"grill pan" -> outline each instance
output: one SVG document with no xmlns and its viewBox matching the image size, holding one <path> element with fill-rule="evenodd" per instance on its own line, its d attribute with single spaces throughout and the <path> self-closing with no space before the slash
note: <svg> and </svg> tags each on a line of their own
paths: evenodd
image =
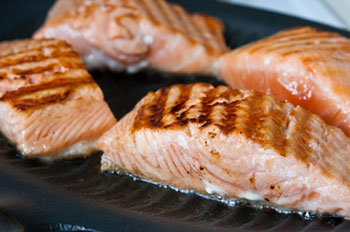
<svg viewBox="0 0 350 232">
<path fill-rule="evenodd" d="M 43 164 L 37 160 L 23 159 L 5 137 L 0 136 L 0 208 L 16 218 L 28 231 L 195 231 L 324 231 L 328 230 L 341 231 L 350 230 L 350 222 L 341 217 L 322 216 L 298 213 L 284 214 L 271 209 L 259 209 L 252 207 L 245 200 L 232 207 L 219 202 L 206 199 L 194 194 L 183 194 L 170 189 L 135 180 L 128 176 L 106 174 L 99 171 L 100 153 L 87 159 L 80 159 Z M 260 10 L 208 0 L 173 0 L 192 12 L 201 12 L 221 18 L 226 26 L 226 39 L 229 46 L 233 48 L 270 35 L 282 29 L 299 25 L 308 25 L 330 31 L 334 31 L 349 37 L 349 32 L 293 17 L 266 11 Z M 106 71 L 91 73 L 102 89 L 106 99 L 116 117 L 119 119 L 129 111 L 149 91 L 177 83 L 207 82 L 215 85 L 224 84 L 210 77 L 202 77 L 190 75 L 173 76 L 152 71 L 148 71 L 131 75 L 122 73 L 118 74 Z M 0 40 L 5 40 L 29 37 L 44 21 L 47 11 L 54 1 L 42 0 L 30 1 L 24 0 L 0 1 Z"/>
</svg>

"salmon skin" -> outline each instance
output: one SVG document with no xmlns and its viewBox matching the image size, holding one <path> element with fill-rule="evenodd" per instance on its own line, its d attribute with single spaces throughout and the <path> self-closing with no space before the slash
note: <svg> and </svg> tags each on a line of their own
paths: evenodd
<svg viewBox="0 0 350 232">
<path fill-rule="evenodd" d="M 128 173 L 138 177 L 185 190 L 193 190 L 202 194 L 220 196 L 226 199 L 241 198 L 252 200 L 264 200 L 289 208 L 350 216 L 350 167 L 350 139 L 338 128 L 327 124 L 319 117 L 302 108 L 252 90 L 238 90 L 223 86 L 215 88 L 210 84 L 198 83 L 187 85 L 176 85 L 149 93 L 122 119 L 99 139 L 98 145 L 104 152 L 102 159 L 101 171 L 115 171 Z"/>
<path fill-rule="evenodd" d="M 308 27 L 295 27 L 278 33 L 269 37 L 242 47 L 224 55 L 220 59 L 218 63 L 219 70 L 219 74 L 232 88 L 251 89 L 273 95 L 282 100 L 287 100 L 295 105 L 299 105 L 319 115 L 328 123 L 336 126 L 340 128 L 350 137 L 350 40 L 335 33 L 326 32 Z"/>
<path fill-rule="evenodd" d="M 130 72 L 134 72 L 146 67 L 170 73 L 196 73 L 211 74 L 213 70 L 213 64 L 216 59 L 227 50 L 223 36 L 224 25 L 218 20 L 202 14 L 189 14 L 180 6 L 160 0 L 58 0 L 49 13 L 45 25 L 34 34 L 34 38 L 58 38 L 68 41 L 83 57 L 89 69 L 107 67 L 115 71 L 126 70 Z"/>
<path fill-rule="evenodd" d="M 28 157 L 35 157 L 48 161 L 56 159 L 90 155 L 97 151 L 97 139 L 107 130 L 115 124 L 116 120 L 103 98 L 103 93 L 86 70 L 82 61 L 72 47 L 64 41 L 43 39 L 44 40 L 22 40 L 0 43 L 0 131 L 11 141 L 15 144 L 21 153 Z"/>
</svg>

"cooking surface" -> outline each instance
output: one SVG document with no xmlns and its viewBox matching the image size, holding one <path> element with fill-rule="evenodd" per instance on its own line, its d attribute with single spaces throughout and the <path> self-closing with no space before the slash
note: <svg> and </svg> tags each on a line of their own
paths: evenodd
<svg viewBox="0 0 350 232">
<path fill-rule="evenodd" d="M 258 230 L 276 231 L 315 230 L 319 231 L 332 229 L 339 231 L 350 229 L 350 223 L 340 217 L 315 218 L 312 214 L 308 221 L 303 218 L 309 215 L 289 214 L 281 214 L 271 209 L 260 210 L 248 206 L 243 202 L 234 207 L 202 198 L 194 194 L 184 194 L 139 181 L 133 181 L 130 177 L 99 173 L 100 154 L 90 158 L 67 161 L 61 161 L 47 165 L 34 160 L 25 160 L 16 155 L 16 150 L 2 137 L 0 143 L 0 208 L 14 216 L 30 231 L 82 230 L 86 227 L 101 231 L 228 231 L 233 229 L 237 231 Z M 269 35 L 279 30 L 296 25 L 307 25 L 316 26 L 322 29 L 340 32 L 349 37 L 349 33 L 299 19 L 268 12 L 222 3 L 213 4 L 213 0 L 176 0 L 188 10 L 207 13 L 218 17 L 223 20 L 227 27 L 226 38 L 228 43 L 232 48 Z M 126 113 L 149 91 L 176 83 L 207 82 L 216 85 L 221 83 L 210 77 L 184 76 L 173 76 L 150 71 L 132 75 L 104 72 L 94 72 L 92 75 L 104 91 L 105 97 L 115 115 L 119 119 Z M 43 22 L 47 11 L 53 1 L 0 1 L 1 40 L 29 37 L 34 30 Z"/>
</svg>

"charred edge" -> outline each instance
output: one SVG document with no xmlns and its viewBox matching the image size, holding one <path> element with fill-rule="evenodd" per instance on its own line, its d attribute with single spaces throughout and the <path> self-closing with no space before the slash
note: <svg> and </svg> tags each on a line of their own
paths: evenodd
<svg viewBox="0 0 350 232">
<path fill-rule="evenodd" d="M 132 128 L 132 132 L 134 132 L 141 129 L 145 127 L 147 127 L 147 123 L 146 123 L 144 118 L 146 113 L 147 105 L 142 105 L 137 113 L 137 114 L 134 121 Z"/>
<path fill-rule="evenodd" d="M 156 98 L 151 102 L 154 104 L 146 104 L 142 106 L 138 112 L 133 124 L 132 131 L 136 131 L 143 128 L 160 128 L 164 126 L 164 123 L 162 122 L 164 111 L 165 105 L 168 97 L 169 89 L 170 88 L 162 88 L 156 92 Z"/>
<path fill-rule="evenodd" d="M 87 74 L 87 76 L 80 78 L 57 79 L 47 83 L 43 83 L 38 85 L 23 87 L 15 91 L 8 92 L 3 95 L 0 99 L 1 100 L 3 101 L 26 95 L 32 93 L 42 90 L 46 90 L 55 88 L 60 87 L 62 87 L 74 85 L 74 86 L 81 85 L 90 84 L 94 83 L 93 79 L 91 78 L 89 74 Z"/>
<path fill-rule="evenodd" d="M 170 88 L 163 89 L 165 88 L 161 88 L 159 95 L 160 94 L 156 104 L 149 107 L 150 113 L 151 111 L 151 116 L 149 117 L 151 125 L 154 127 L 161 127 L 164 125 L 162 121 L 163 116 L 164 112 L 165 105 L 168 97 L 169 89 Z"/>
<path fill-rule="evenodd" d="M 71 91 L 69 90 L 59 94 L 54 94 L 42 97 L 43 98 L 35 99 L 27 99 L 19 100 L 18 102 L 14 102 L 13 105 L 17 110 L 22 111 L 28 110 L 28 109 L 40 107 L 45 105 L 50 104 L 61 102 L 65 100 L 69 95 Z"/>
<path fill-rule="evenodd" d="M 0 55 L 0 59 L 7 58 L 14 55 L 19 55 L 25 53 L 36 51 L 39 51 L 43 49 L 50 48 L 60 48 L 58 49 L 67 48 L 72 49 L 72 46 L 70 45 L 66 42 L 62 40 L 47 39 L 39 40 L 35 39 L 36 42 L 38 42 L 38 44 L 33 44 L 32 47 L 29 47 L 25 46 L 21 49 L 17 50 L 14 52 L 10 52 L 4 55 Z M 8 46 L 12 47 L 10 42 Z M 26 43 L 26 41 L 23 41 L 23 43 Z M 14 47 L 16 47 L 15 44 Z"/>
<path fill-rule="evenodd" d="M 61 51 L 58 49 L 49 54 L 51 55 L 49 56 L 45 56 L 47 55 L 42 54 L 42 52 L 39 53 L 34 55 L 27 55 L 29 56 L 23 55 L 23 56 L 13 60 L 3 61 L 0 58 L 0 68 L 4 68 L 9 67 L 15 65 L 23 64 L 31 62 L 41 62 L 49 59 L 60 58 L 74 58 L 74 57 L 78 58 L 78 56 L 76 52 L 72 50 L 65 51 Z"/>
</svg>

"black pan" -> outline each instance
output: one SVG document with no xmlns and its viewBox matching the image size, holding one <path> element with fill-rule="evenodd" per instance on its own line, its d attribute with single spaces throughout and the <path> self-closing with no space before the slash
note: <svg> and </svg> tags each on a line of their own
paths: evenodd
<svg viewBox="0 0 350 232">
<path fill-rule="evenodd" d="M 314 215 L 296 213 L 282 214 L 270 209 L 256 209 L 243 202 L 233 207 L 218 202 L 205 199 L 193 194 L 184 194 L 165 188 L 134 180 L 130 177 L 105 174 L 99 172 L 100 153 L 90 158 L 56 162 L 48 165 L 35 160 L 26 160 L 17 155 L 16 149 L 4 138 L 0 136 L 0 209 L 15 217 L 29 231 L 175 231 L 252 231 L 323 231 L 332 229 L 336 231 L 350 230 L 350 222 L 340 217 L 325 216 L 320 218 Z M 175 0 L 190 11 L 203 12 L 220 18 L 226 25 L 226 36 L 229 46 L 233 48 L 272 34 L 282 29 L 298 25 L 310 25 L 321 29 L 338 32 L 349 37 L 349 32 L 308 21 L 275 13 L 238 6 L 210 0 Z M 107 101 L 118 119 L 127 113 L 148 91 L 178 83 L 188 83 L 202 81 L 216 85 L 221 83 L 210 77 L 201 77 L 189 75 L 173 77 L 148 70 L 147 72 L 131 75 L 106 72 L 97 72 L 91 73 L 103 90 Z M 0 5 L 0 40 L 5 40 L 29 37 L 43 22 L 47 11 L 54 1 L 45 0 L 1 0 Z"/>
</svg>

